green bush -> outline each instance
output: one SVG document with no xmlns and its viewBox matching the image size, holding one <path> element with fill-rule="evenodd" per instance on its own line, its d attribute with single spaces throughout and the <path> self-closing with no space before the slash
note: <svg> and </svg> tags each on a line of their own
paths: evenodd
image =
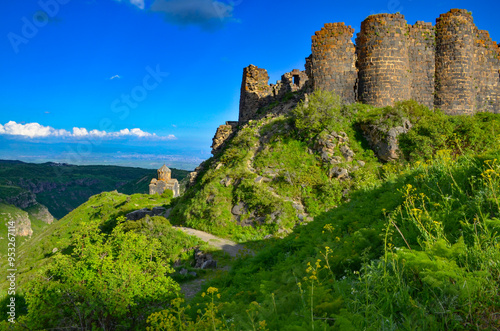
<svg viewBox="0 0 500 331">
<path fill-rule="evenodd" d="M 303 101 L 299 103 L 297 107 L 293 110 L 293 114 L 295 121 L 295 126 L 299 132 L 300 135 L 306 137 L 312 137 L 318 134 L 327 128 L 333 130 L 342 128 L 346 120 L 341 114 L 342 104 L 340 97 L 332 93 L 319 90 L 310 95 L 307 104 Z"/>
<path fill-rule="evenodd" d="M 165 274 L 173 272 L 171 268 L 165 264 L 159 241 L 135 232 L 124 232 L 122 227 L 118 226 L 108 238 L 98 230 L 98 222 L 83 223 L 72 244 L 74 250 L 70 255 L 57 254 L 52 264 L 43 269 L 35 279 L 30 282 L 26 296 L 28 311 L 25 321 L 29 328 L 70 328 L 78 325 L 85 329 L 101 328 L 106 329 L 114 329 L 120 326 L 129 329 L 137 328 L 145 323 L 144 316 L 158 309 L 164 301 L 174 298 L 180 290 L 178 284 Z"/>
</svg>

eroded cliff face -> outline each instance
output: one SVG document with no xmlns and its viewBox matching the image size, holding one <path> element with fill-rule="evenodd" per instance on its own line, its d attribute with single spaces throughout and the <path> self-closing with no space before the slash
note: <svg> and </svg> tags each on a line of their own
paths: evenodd
<svg viewBox="0 0 500 331">
<path fill-rule="evenodd" d="M 34 233 L 31 226 L 31 222 L 28 213 L 17 208 L 16 212 L 8 211 L 3 211 L 5 212 L 0 211 L 0 213 L 6 224 L 14 220 L 15 224 L 16 232 L 15 231 L 16 236 L 30 236 Z"/>
<path fill-rule="evenodd" d="M 55 219 L 46 206 L 37 203 L 37 204 L 28 209 L 30 210 L 29 211 L 33 217 L 48 224 L 52 224 L 55 220 Z"/>
</svg>

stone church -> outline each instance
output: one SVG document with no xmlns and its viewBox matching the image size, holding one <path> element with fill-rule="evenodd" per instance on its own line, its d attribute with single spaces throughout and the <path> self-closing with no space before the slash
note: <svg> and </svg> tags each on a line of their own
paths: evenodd
<svg viewBox="0 0 500 331">
<path fill-rule="evenodd" d="M 158 179 L 153 178 L 149 186 L 149 194 L 157 194 L 161 195 L 166 189 L 173 191 L 173 197 L 179 197 L 179 185 L 177 179 L 171 178 L 171 170 L 164 164 L 161 168 L 157 170 L 158 174 Z"/>
</svg>

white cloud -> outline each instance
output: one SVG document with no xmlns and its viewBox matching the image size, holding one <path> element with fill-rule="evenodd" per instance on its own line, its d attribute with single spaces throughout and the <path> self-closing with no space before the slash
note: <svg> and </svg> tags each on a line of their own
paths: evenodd
<svg viewBox="0 0 500 331">
<path fill-rule="evenodd" d="M 125 2 L 129 3 L 141 9 L 145 9 L 145 1 L 143 0 L 125 0 Z M 117 0 L 115 1 L 122 2 L 122 0 L 121 0 Z"/>
<path fill-rule="evenodd" d="M 110 76 L 110 80 L 117 79 L 121 79 L 121 76 L 119 75 L 115 75 L 111 77 Z"/>
<path fill-rule="evenodd" d="M 144 0 L 130 0 L 130 2 L 131 4 L 136 6 L 141 9 L 144 9 L 145 7 L 145 5 Z"/>
<path fill-rule="evenodd" d="M 173 135 L 163 136 L 159 136 L 154 133 L 150 133 L 137 128 L 130 129 L 126 128 L 116 132 L 109 132 L 97 130 L 92 130 L 90 131 L 85 128 L 74 127 L 71 132 L 64 129 L 56 129 L 52 127 L 40 125 L 39 123 L 29 123 L 25 124 L 17 123 L 14 121 L 10 121 L 4 125 L 0 124 L 0 135 L 25 137 L 26 138 L 47 138 L 51 137 L 62 138 L 73 138 L 77 139 L 88 138 L 101 138 L 106 139 L 129 138 L 133 138 L 159 140 L 176 140 L 177 138 Z"/>
</svg>

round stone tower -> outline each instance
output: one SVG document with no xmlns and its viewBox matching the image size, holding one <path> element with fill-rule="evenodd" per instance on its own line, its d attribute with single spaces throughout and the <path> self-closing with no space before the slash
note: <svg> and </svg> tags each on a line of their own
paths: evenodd
<svg viewBox="0 0 500 331">
<path fill-rule="evenodd" d="M 474 33 L 475 27 L 472 16 L 467 10 L 459 9 L 453 9 L 449 12 L 441 15 L 436 21 L 436 78 L 435 83 L 436 87 L 435 102 L 435 106 L 439 108 L 448 114 L 472 114 L 474 111 L 475 95 L 475 90 L 473 77 L 474 73 Z"/>
<path fill-rule="evenodd" d="M 402 14 L 378 14 L 370 16 L 362 22 L 361 29 L 356 38 L 357 52 L 357 65 L 359 72 L 358 95 L 359 100 L 374 106 L 385 106 L 392 105 L 398 101 L 406 100 L 411 98 L 411 77 L 411 72 L 409 62 L 407 30 L 407 22 Z"/>
<path fill-rule="evenodd" d="M 357 75 L 357 71 L 355 66 L 356 58 L 354 45 L 351 40 L 354 30 L 351 26 L 347 26 L 343 23 L 327 23 L 321 30 L 316 32 L 312 39 L 312 55 L 308 59 L 310 67 L 310 71 L 308 74 L 312 77 L 314 89 L 319 89 L 327 91 L 332 91 L 339 95 L 345 102 L 352 103 L 356 101 L 355 87 Z"/>
</svg>

